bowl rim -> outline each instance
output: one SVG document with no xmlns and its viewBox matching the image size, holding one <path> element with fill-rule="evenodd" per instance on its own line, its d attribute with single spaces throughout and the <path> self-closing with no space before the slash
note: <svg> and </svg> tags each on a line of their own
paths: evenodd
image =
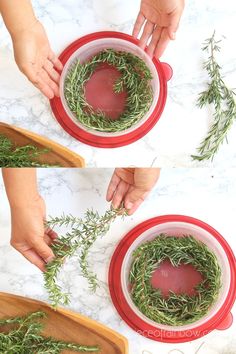
<svg viewBox="0 0 236 354">
<path fill-rule="evenodd" d="M 230 311 L 236 299 L 236 294 L 234 290 L 236 286 L 236 262 L 234 254 L 228 243 L 218 231 L 206 223 L 198 219 L 191 217 L 177 214 L 160 216 L 149 219 L 139 224 L 128 232 L 121 240 L 115 250 L 110 263 L 108 280 L 110 292 L 113 304 L 124 321 L 137 332 L 153 340 L 162 342 L 173 343 L 178 343 L 190 341 L 197 339 L 207 334 L 218 327 L 230 313 Z M 123 261 L 128 250 L 132 244 L 141 234 L 157 225 L 168 223 L 172 222 L 182 222 L 198 226 L 207 231 L 220 243 L 228 259 L 230 270 L 230 284 L 228 293 L 224 302 L 218 311 L 208 320 L 203 324 L 195 327 L 190 330 L 183 330 L 175 331 L 159 329 L 158 327 L 154 327 L 144 321 L 132 310 L 127 302 L 122 288 L 121 275 Z M 117 275 L 114 278 L 113 274 Z"/>
<path fill-rule="evenodd" d="M 143 124 L 133 131 L 120 136 L 108 137 L 99 136 L 92 132 L 89 132 L 82 129 L 74 122 L 70 118 L 64 108 L 60 97 L 54 97 L 50 102 L 51 108 L 55 118 L 65 131 L 78 140 L 88 145 L 101 148 L 113 148 L 120 147 L 131 144 L 145 136 L 155 125 L 160 118 L 165 106 L 167 97 L 167 81 L 170 77 L 167 78 L 166 69 L 167 64 L 161 62 L 155 58 L 153 58 L 153 63 L 156 69 L 159 80 L 159 96 L 155 107 L 151 115 Z M 95 32 L 84 36 L 75 41 L 66 48 L 59 57 L 59 58 L 64 66 L 70 58 L 78 49 L 94 40 L 108 38 L 116 38 L 126 40 L 138 46 L 138 40 L 131 36 L 122 32 L 108 31 L 103 31 L 101 32 Z"/>
</svg>

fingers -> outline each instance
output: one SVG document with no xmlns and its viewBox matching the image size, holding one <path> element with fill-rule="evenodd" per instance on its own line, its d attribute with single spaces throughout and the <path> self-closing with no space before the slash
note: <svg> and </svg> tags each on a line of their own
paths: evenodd
<svg viewBox="0 0 236 354">
<path fill-rule="evenodd" d="M 142 35 L 140 39 L 140 47 L 143 49 L 145 49 L 146 46 L 148 41 L 152 34 L 154 30 L 155 25 L 152 22 L 148 21 L 147 21 L 144 27 L 144 29 Z"/>
<path fill-rule="evenodd" d="M 129 215 L 133 214 L 144 200 L 155 185 L 159 178 L 160 174 L 160 168 L 126 168 L 128 169 L 121 168 L 117 168 L 113 174 L 111 181 L 108 188 L 107 197 L 107 201 L 111 201 L 114 208 L 120 207 L 121 203 L 124 202 L 124 207 L 129 211 L 128 213 Z"/>
<path fill-rule="evenodd" d="M 35 249 L 27 249 L 29 250 L 21 251 L 20 251 L 23 256 L 30 262 L 37 267 L 43 272 L 46 270 L 45 267 L 45 263 L 43 259 L 33 250 Z"/>
<path fill-rule="evenodd" d="M 163 29 L 155 51 L 154 54 L 154 55 L 158 60 L 161 57 L 164 52 L 170 41 L 169 35 L 167 29 L 165 29 L 167 28 Z"/>
<path fill-rule="evenodd" d="M 51 51 L 49 54 L 48 58 L 56 69 L 60 71 L 64 70 L 63 69 L 63 65 L 56 55 Z"/>
<path fill-rule="evenodd" d="M 40 62 L 37 67 L 35 64 L 24 65 L 22 68 L 23 72 L 27 77 L 42 93 L 45 96 L 49 99 L 51 99 L 55 96 L 59 97 L 60 93 L 59 89 L 60 75 L 55 69 L 55 68 L 61 71 L 64 68 L 58 58 L 52 53 L 44 62 Z"/>
<path fill-rule="evenodd" d="M 126 210 L 128 210 L 128 214 L 131 215 L 134 213 L 143 202 L 145 200 L 149 193 L 145 190 L 134 187 L 131 187 L 125 198 L 125 202 L 124 203 Z"/>
<path fill-rule="evenodd" d="M 137 38 L 145 21 L 145 16 L 140 12 L 138 16 L 134 26 L 133 33 L 132 35 L 136 38 Z"/>
<path fill-rule="evenodd" d="M 54 93 L 53 89 L 49 84 L 50 80 L 52 81 L 44 70 L 41 70 L 41 72 L 36 72 L 34 68 L 35 67 L 28 67 L 26 68 L 25 68 L 24 72 L 28 79 L 32 82 L 34 86 L 38 88 L 48 99 L 52 99 L 54 97 Z"/>
<path fill-rule="evenodd" d="M 11 242 L 11 245 L 18 251 L 28 260 L 42 271 L 45 271 L 45 264 L 48 263 L 55 258 L 54 254 L 50 247 L 57 237 L 57 234 L 52 230 L 48 228 L 45 232 L 44 238 L 39 237 L 31 242 L 31 245 L 23 245 L 15 242 Z"/>
<path fill-rule="evenodd" d="M 139 200 L 137 201 L 133 204 L 133 205 L 131 209 L 126 209 L 128 213 L 129 216 L 133 215 L 137 210 L 143 202 L 143 200 Z"/>
<path fill-rule="evenodd" d="M 36 238 L 32 240 L 32 247 L 39 257 L 40 257 L 45 261 L 43 262 L 48 263 L 54 259 L 55 257 L 52 250 L 42 238 Z"/>
<path fill-rule="evenodd" d="M 45 230 L 45 234 L 49 236 L 52 241 L 53 239 L 53 241 L 57 239 L 58 235 L 55 231 L 50 228 L 48 228 Z"/>
<path fill-rule="evenodd" d="M 46 61 L 43 66 L 43 67 L 48 74 L 51 79 L 56 83 L 59 84 L 60 80 L 60 76 L 58 72 L 54 69 L 52 62 L 51 62 L 48 60 L 46 60 Z"/>
<path fill-rule="evenodd" d="M 152 58 L 154 54 L 156 58 L 160 58 L 169 43 L 170 40 L 174 40 L 176 37 L 176 33 L 178 29 L 180 21 L 184 8 L 184 6 L 177 6 L 176 9 L 169 13 L 163 14 L 160 18 L 153 21 L 150 12 L 147 18 L 140 12 L 138 16 L 134 27 L 133 34 L 134 37 L 137 38 L 144 24 L 144 29 L 140 41 L 140 47 L 144 50 L 151 36 L 151 41 L 147 52 Z"/>
<path fill-rule="evenodd" d="M 116 209 L 120 207 L 122 202 L 123 201 L 126 194 L 130 186 L 126 182 L 122 181 L 121 181 L 116 189 L 115 193 L 113 197 L 112 202 L 113 208 L 115 208 Z"/>
<path fill-rule="evenodd" d="M 156 27 L 156 28 L 153 33 L 152 39 L 148 47 L 147 54 L 150 55 L 151 59 L 154 55 L 155 51 L 157 47 L 158 42 L 161 36 L 162 30 L 162 28 L 160 27 Z"/>
<path fill-rule="evenodd" d="M 178 10 L 170 15 L 170 24 L 168 28 L 168 33 L 169 37 L 171 40 L 175 40 L 176 38 L 176 33 L 178 29 L 182 13 L 183 12 Z"/>
<path fill-rule="evenodd" d="M 116 169 L 113 174 L 110 182 L 108 188 L 106 198 L 107 201 L 110 202 L 112 200 L 117 187 L 118 187 L 119 183 L 120 183 L 120 179 L 118 175 L 116 173 Z"/>
<path fill-rule="evenodd" d="M 135 171 L 134 179 L 134 183 L 129 189 L 125 197 L 124 202 L 125 207 L 128 211 L 129 215 L 133 214 L 141 204 L 146 198 L 157 182 L 159 178 L 160 174 L 160 169 L 158 168 L 136 168 Z"/>
<path fill-rule="evenodd" d="M 41 77 L 38 77 L 38 79 L 31 82 L 34 84 L 35 88 L 36 87 L 41 91 L 43 95 L 50 99 L 54 98 L 54 92 L 52 88 L 46 83 L 44 81 Z"/>
<path fill-rule="evenodd" d="M 59 95 L 59 88 L 58 84 L 57 84 L 51 79 L 49 75 L 45 70 L 41 70 L 40 75 L 39 73 L 40 77 L 46 86 L 47 85 L 53 92 L 53 97 L 56 96 L 58 97 Z"/>
</svg>

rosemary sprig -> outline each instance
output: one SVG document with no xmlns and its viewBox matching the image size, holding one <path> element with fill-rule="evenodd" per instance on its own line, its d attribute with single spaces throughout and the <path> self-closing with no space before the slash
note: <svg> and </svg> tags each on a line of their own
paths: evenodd
<svg viewBox="0 0 236 354">
<path fill-rule="evenodd" d="M 56 226 L 70 228 L 70 231 L 66 232 L 65 236 L 60 236 L 56 242 L 51 246 L 56 258 L 46 266 L 46 271 L 44 274 L 45 287 L 49 294 L 49 298 L 54 308 L 55 308 L 60 304 L 66 305 L 70 302 L 68 293 L 64 293 L 58 283 L 57 279 L 65 260 L 73 256 L 78 252 L 80 268 L 83 276 L 88 280 L 89 286 L 92 291 L 96 291 L 98 284 L 97 276 L 89 269 L 88 257 L 89 251 L 97 239 L 107 233 L 112 223 L 117 217 L 126 215 L 124 208 L 114 209 L 113 208 L 105 212 L 103 216 L 92 210 L 87 210 L 83 219 L 74 217 L 70 215 L 52 218 L 47 222 L 47 226 L 55 229 Z"/>
<path fill-rule="evenodd" d="M 217 298 L 221 287 L 221 270 L 216 257 L 207 247 L 205 244 L 197 240 L 192 236 L 177 237 L 160 234 L 154 240 L 144 243 L 136 249 L 133 255 L 133 260 L 130 272 L 129 279 L 132 286 L 131 297 L 134 303 L 143 314 L 150 319 L 158 323 L 173 326 L 180 326 L 194 322 L 203 317 L 208 311 Z M 152 273 L 156 270 L 164 260 L 169 260 L 174 267 L 178 267 L 181 264 L 191 264 L 196 270 L 202 274 L 203 279 L 196 287 L 196 295 L 191 296 L 186 294 L 176 294 L 170 291 L 168 297 L 163 297 L 160 289 L 154 289 L 151 284 Z"/>
<path fill-rule="evenodd" d="M 208 73 L 210 79 L 210 83 L 208 83 L 208 89 L 199 94 L 198 103 L 199 108 L 212 104 L 214 108 L 214 121 L 206 137 L 198 149 L 199 155 L 193 155 L 192 159 L 200 161 L 212 159 L 213 160 L 221 145 L 226 140 L 227 142 L 227 135 L 236 118 L 236 109 L 235 92 L 227 87 L 222 77 L 220 65 L 216 62 L 216 54 L 221 49 L 219 45 L 222 42 L 215 39 L 215 31 L 210 39 L 206 40 L 202 49 L 210 54 L 208 60 L 205 62 L 204 67 Z"/>
<path fill-rule="evenodd" d="M 40 321 L 48 317 L 45 313 L 40 311 L 31 313 L 24 317 L 18 317 L 0 320 L 0 354 L 59 354 L 67 350 L 83 353 L 88 352 L 99 352 L 100 350 L 98 346 L 88 346 L 57 340 L 51 337 L 46 337 L 41 334 L 44 328 L 44 324 Z M 5 330 L 4 327 L 8 327 Z"/>
<path fill-rule="evenodd" d="M 49 152 L 49 149 L 41 149 L 41 150 L 34 146 L 30 145 L 19 147 L 15 147 L 11 140 L 4 136 L 0 134 L 0 167 L 10 168 L 17 167 L 52 167 L 51 165 L 39 163 L 37 160 L 40 156 Z"/>
<path fill-rule="evenodd" d="M 78 61 L 71 68 L 65 81 L 64 91 L 66 100 L 69 108 L 74 114 L 77 119 L 86 127 L 95 130 L 103 132 L 115 132 L 122 131 L 131 127 L 141 120 L 148 111 L 153 101 L 153 94 L 150 82 L 152 78 L 150 70 L 142 60 L 133 54 L 124 52 L 108 49 L 99 53 L 89 61 L 83 64 Z M 121 74 L 114 87 L 114 92 L 119 93 L 127 90 L 127 96 L 126 109 L 117 120 L 112 120 L 105 116 L 104 112 L 98 111 L 95 112 L 91 106 L 86 102 L 85 93 L 85 83 L 89 80 L 96 69 L 101 63 L 106 63 L 118 69 Z"/>
</svg>

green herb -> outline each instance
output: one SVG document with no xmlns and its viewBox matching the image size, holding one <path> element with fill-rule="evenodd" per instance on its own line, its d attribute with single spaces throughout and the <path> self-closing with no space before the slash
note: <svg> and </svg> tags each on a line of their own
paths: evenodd
<svg viewBox="0 0 236 354">
<path fill-rule="evenodd" d="M 0 135 L 0 167 L 10 168 L 23 167 L 53 167 L 46 164 L 42 164 L 36 161 L 40 156 L 49 152 L 49 149 L 41 149 L 41 150 L 34 146 L 30 145 L 19 147 L 15 147 L 11 140 L 4 136 L 5 135 Z"/>
<path fill-rule="evenodd" d="M 160 234 L 154 240 L 144 243 L 136 249 L 133 255 L 133 260 L 130 272 L 129 279 L 132 286 L 131 297 L 134 303 L 143 314 L 150 319 L 158 323 L 173 326 L 180 326 L 192 323 L 202 318 L 208 311 L 217 298 L 221 287 L 221 270 L 216 257 L 207 247 L 205 244 L 197 240 L 192 236 L 177 237 Z M 169 260 L 173 267 L 177 267 L 181 264 L 190 264 L 202 275 L 203 279 L 195 288 L 196 292 L 193 296 L 185 294 L 177 294 L 170 291 L 168 297 L 163 296 L 160 289 L 153 288 L 151 284 L 151 280 L 153 273 L 161 264 L 165 260 Z"/>
<path fill-rule="evenodd" d="M 0 354 L 59 354 L 66 350 L 83 353 L 88 352 L 99 352 L 99 348 L 96 346 L 86 346 L 57 340 L 51 337 L 46 337 L 41 334 L 44 328 L 44 324 L 40 321 L 44 319 L 48 316 L 43 312 L 35 312 L 23 317 L 19 317 L 1 320 L 0 321 L 0 325 L 1 329 L 0 334 Z M 8 328 L 4 331 L 4 327 Z"/>
<path fill-rule="evenodd" d="M 91 60 L 83 64 L 78 61 L 70 70 L 66 79 L 64 88 L 65 96 L 69 109 L 74 113 L 76 117 L 85 127 L 102 132 L 115 132 L 122 131 L 131 127 L 140 121 L 148 111 L 153 101 L 153 94 L 150 82 L 152 78 L 150 70 L 142 60 L 133 54 L 119 51 L 115 51 L 112 49 L 107 49 L 94 56 Z M 106 63 L 118 69 L 121 74 L 114 87 L 114 93 L 120 93 L 126 90 L 128 96 L 126 104 L 126 109 L 117 120 L 112 120 L 105 116 L 104 112 L 98 111 L 95 112 L 91 106 L 86 102 L 85 93 L 85 84 L 91 77 L 97 66 L 102 63 Z"/>
<path fill-rule="evenodd" d="M 210 82 L 208 85 L 208 89 L 200 94 L 198 101 L 198 105 L 200 108 L 212 104 L 214 108 L 214 121 L 207 136 L 198 149 L 199 155 L 193 155 L 192 158 L 199 161 L 213 159 L 219 149 L 221 144 L 226 140 L 227 142 L 227 135 L 236 118 L 236 111 L 235 92 L 227 87 L 222 77 L 220 65 L 216 62 L 216 52 L 220 51 L 219 41 L 215 40 L 215 31 L 211 38 L 207 39 L 204 44 L 203 51 L 210 53 L 210 55 L 204 66 L 210 78 Z"/>
<path fill-rule="evenodd" d="M 97 239 L 107 233 L 110 227 L 112 222 L 116 219 L 118 215 L 124 216 L 126 214 L 123 208 L 118 209 L 110 209 L 102 216 L 92 210 L 87 210 L 84 219 L 74 217 L 71 215 L 52 218 L 47 222 L 47 226 L 54 228 L 56 226 L 70 228 L 70 231 L 67 231 L 65 236 L 60 236 L 57 241 L 52 245 L 52 249 L 55 255 L 55 259 L 46 266 L 46 272 L 44 273 L 45 287 L 49 294 L 49 298 L 54 308 L 61 304 L 65 305 L 69 303 L 69 294 L 63 293 L 61 288 L 58 284 L 57 279 L 65 260 L 79 252 L 79 262 L 82 274 L 88 281 L 91 290 L 95 291 L 98 285 L 97 276 L 89 268 L 88 259 L 89 250 Z"/>
</svg>

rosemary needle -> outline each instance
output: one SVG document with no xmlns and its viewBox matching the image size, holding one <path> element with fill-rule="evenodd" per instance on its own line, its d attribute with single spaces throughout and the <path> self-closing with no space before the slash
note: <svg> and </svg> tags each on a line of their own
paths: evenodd
<svg viewBox="0 0 236 354">
<path fill-rule="evenodd" d="M 131 293 L 131 297 L 134 303 L 143 314 L 150 319 L 158 323 L 173 326 L 180 326 L 192 323 L 206 315 L 210 308 L 217 299 L 221 285 L 221 270 L 216 257 L 207 247 L 205 244 L 197 240 L 192 236 L 177 237 L 160 234 L 154 240 L 141 244 L 134 252 L 129 278 L 132 288 Z M 151 278 L 153 273 L 160 265 L 165 260 L 169 260 L 173 267 L 177 267 L 181 264 L 190 264 L 202 275 L 203 279 L 195 288 L 196 294 L 191 296 L 186 294 L 176 294 L 170 291 L 167 297 L 163 296 L 160 289 L 153 288 L 151 284 Z"/>
<path fill-rule="evenodd" d="M 41 321 L 47 317 L 46 313 L 40 311 L 31 313 L 24 317 L 18 317 L 6 319 L 0 319 L 0 325 L 1 329 L 0 334 L 0 353 L 5 354 L 58 354 L 62 353 L 66 350 L 82 353 L 91 352 L 95 353 L 100 351 L 99 346 L 89 346 L 57 340 L 51 337 L 46 337 L 41 334 L 44 328 L 44 325 Z"/>
<path fill-rule="evenodd" d="M 202 142 L 198 150 L 199 155 L 192 155 L 192 159 L 200 161 L 212 159 L 213 160 L 221 145 L 225 141 L 227 141 L 227 135 L 236 118 L 236 109 L 235 92 L 227 87 L 223 79 L 220 66 L 216 60 L 216 53 L 220 51 L 220 41 L 215 40 L 215 31 L 210 39 L 206 40 L 202 49 L 209 53 L 209 57 L 204 66 L 209 76 L 210 81 L 207 90 L 201 93 L 200 92 L 197 105 L 201 108 L 208 105 L 213 105 L 214 109 L 214 121 L 210 129 L 206 138 Z"/>
<path fill-rule="evenodd" d="M 39 149 L 36 147 L 31 145 L 27 145 L 20 147 L 15 147 L 11 140 L 4 136 L 0 134 L 0 167 L 10 168 L 17 167 L 54 167 L 48 164 L 44 164 L 37 162 L 38 158 L 44 154 L 46 154 L 50 151 L 47 149 Z"/>
<path fill-rule="evenodd" d="M 62 267 L 65 260 L 73 256 L 78 252 L 80 266 L 82 274 L 88 281 L 91 290 L 95 291 L 98 285 L 97 276 L 89 269 L 88 256 L 90 250 L 95 241 L 107 233 L 112 223 L 117 217 L 126 215 L 126 211 L 123 208 L 107 210 L 105 214 L 101 216 L 96 212 L 92 210 L 87 210 L 83 219 L 75 217 L 71 215 L 63 215 L 59 217 L 52 218 L 47 222 L 47 226 L 54 228 L 63 226 L 70 229 L 65 236 L 60 236 L 57 241 L 51 246 L 56 258 L 46 266 L 46 271 L 44 274 L 45 287 L 49 294 L 49 298 L 53 307 L 55 308 L 59 305 L 65 305 L 69 303 L 69 294 L 63 292 L 57 280 Z"/>
<path fill-rule="evenodd" d="M 78 120 L 86 127 L 97 131 L 110 133 L 122 131 L 131 127 L 140 121 L 148 111 L 153 101 L 153 94 L 150 82 L 152 78 L 151 72 L 144 62 L 138 57 L 130 53 L 120 51 L 116 51 L 112 49 L 107 49 L 95 55 L 91 60 L 82 64 L 78 60 L 70 69 L 65 81 L 64 90 L 65 98 L 69 108 Z M 117 120 L 111 120 L 101 111 L 94 111 L 90 105 L 86 102 L 85 93 L 85 84 L 91 77 L 97 66 L 102 63 L 106 63 L 116 68 L 121 73 L 121 77 L 116 82 L 114 88 L 114 93 L 120 93 L 126 90 L 128 95 L 125 110 Z"/>
</svg>

